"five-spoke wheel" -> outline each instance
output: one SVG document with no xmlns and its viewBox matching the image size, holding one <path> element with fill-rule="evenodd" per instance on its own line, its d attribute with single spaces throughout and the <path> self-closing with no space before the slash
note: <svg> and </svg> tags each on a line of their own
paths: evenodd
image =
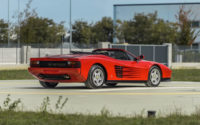
<svg viewBox="0 0 200 125">
<path fill-rule="evenodd" d="M 97 65 L 93 65 L 89 72 L 89 74 L 86 82 L 85 83 L 86 87 L 89 88 L 93 89 L 94 88 L 101 88 L 105 82 L 105 72 L 103 68 L 101 66 Z"/>
<path fill-rule="evenodd" d="M 103 84 L 104 80 L 104 74 L 102 70 L 97 68 L 96 68 L 93 73 L 92 77 L 93 83 L 97 86 L 101 86 Z"/>
<path fill-rule="evenodd" d="M 156 66 L 154 66 L 150 69 L 149 73 L 148 80 L 146 83 L 146 86 L 151 87 L 156 87 L 160 84 L 161 78 L 161 73 L 160 69 Z"/>
</svg>

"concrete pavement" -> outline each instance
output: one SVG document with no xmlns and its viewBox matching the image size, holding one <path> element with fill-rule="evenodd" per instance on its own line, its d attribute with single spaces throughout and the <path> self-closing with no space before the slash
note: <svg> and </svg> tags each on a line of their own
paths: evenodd
<svg viewBox="0 0 200 125">
<path fill-rule="evenodd" d="M 87 114 L 92 113 L 99 114 L 103 108 L 107 109 L 114 115 L 132 115 L 144 113 L 148 110 L 153 110 L 157 111 L 161 115 L 165 115 L 176 111 L 181 109 L 182 113 L 189 114 L 195 112 L 195 107 L 200 107 L 200 82 L 165 82 L 161 83 L 159 87 L 153 88 L 149 88 L 144 86 L 144 84 L 120 84 L 114 88 L 106 87 L 106 86 L 101 89 L 86 89 L 83 83 L 72 83 L 68 84 L 62 83 L 55 89 L 46 89 L 42 88 L 37 80 L 0 80 L 0 105 L 6 99 L 7 94 L 11 94 L 12 100 L 21 99 L 24 105 L 24 110 L 38 110 L 42 102 L 45 97 L 49 96 L 51 101 L 51 108 L 54 109 L 55 108 L 55 104 L 59 96 L 67 97 L 69 100 L 63 110 L 64 113 L 85 113 Z"/>
</svg>

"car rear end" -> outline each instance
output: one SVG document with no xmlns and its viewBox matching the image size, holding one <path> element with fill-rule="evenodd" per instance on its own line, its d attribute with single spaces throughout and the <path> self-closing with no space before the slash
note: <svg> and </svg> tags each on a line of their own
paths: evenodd
<svg viewBox="0 0 200 125">
<path fill-rule="evenodd" d="M 31 58 L 30 61 L 30 66 L 28 69 L 31 74 L 35 77 L 41 81 L 50 82 L 83 82 L 87 80 L 81 76 L 81 60 L 80 60 L 77 58 Z"/>
</svg>

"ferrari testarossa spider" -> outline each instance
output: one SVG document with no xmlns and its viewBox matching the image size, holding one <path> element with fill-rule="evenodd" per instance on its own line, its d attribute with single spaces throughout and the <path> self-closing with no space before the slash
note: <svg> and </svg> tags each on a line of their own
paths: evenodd
<svg viewBox="0 0 200 125">
<path fill-rule="evenodd" d="M 105 84 L 109 86 L 114 86 L 121 82 L 126 83 L 132 83 L 143 82 L 146 86 L 151 87 L 157 87 L 160 83 L 162 81 L 166 80 L 170 80 L 172 71 L 166 66 L 160 63 L 149 61 L 143 60 L 144 56 L 142 55 L 137 57 L 133 54 L 127 51 L 120 49 L 112 49 L 97 49 L 91 52 L 82 52 L 72 51 L 71 54 L 63 55 L 59 55 L 40 58 L 30 58 L 30 66 L 28 69 L 31 74 L 39 80 L 41 85 L 46 88 L 52 88 L 56 87 L 58 83 L 84 82 L 87 88 L 101 88 Z"/>
</svg>

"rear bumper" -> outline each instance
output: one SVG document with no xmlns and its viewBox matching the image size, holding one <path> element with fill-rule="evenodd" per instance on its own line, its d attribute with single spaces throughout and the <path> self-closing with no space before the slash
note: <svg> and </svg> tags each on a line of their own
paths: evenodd
<svg viewBox="0 0 200 125">
<path fill-rule="evenodd" d="M 81 75 L 81 71 L 80 68 L 30 68 L 32 67 L 28 68 L 28 71 L 35 77 L 41 81 L 50 82 L 84 82 L 87 80 Z"/>
</svg>

